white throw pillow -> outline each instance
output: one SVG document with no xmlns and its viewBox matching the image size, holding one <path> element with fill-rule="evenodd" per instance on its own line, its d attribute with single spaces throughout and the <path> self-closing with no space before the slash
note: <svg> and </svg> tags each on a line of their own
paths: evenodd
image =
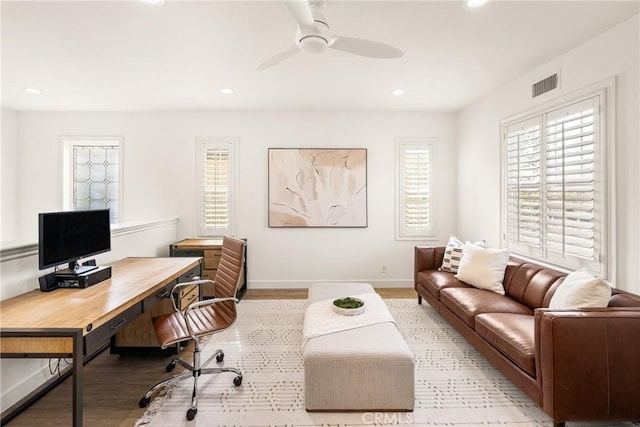
<svg viewBox="0 0 640 427">
<path fill-rule="evenodd" d="M 438 270 L 453 273 L 457 273 L 460 261 L 463 255 L 465 244 L 456 237 L 455 235 L 451 234 L 447 246 L 446 246 L 442 264 Z M 485 240 L 481 241 L 475 242 L 473 244 L 483 247 L 485 246 Z M 467 241 L 466 243 L 471 243 Z"/>
<path fill-rule="evenodd" d="M 509 258 L 509 253 L 508 249 L 495 249 L 483 248 L 473 244 L 466 244 L 464 248 L 464 254 L 460 262 L 456 278 L 477 288 L 488 290 L 504 295 L 505 293 L 503 285 L 504 274 Z"/>
<path fill-rule="evenodd" d="M 612 294 L 610 285 L 590 271 L 584 268 L 582 268 L 567 275 L 565 279 L 560 285 L 552 297 L 548 308 L 555 309 L 584 308 L 602 308 L 607 307 Z"/>
</svg>

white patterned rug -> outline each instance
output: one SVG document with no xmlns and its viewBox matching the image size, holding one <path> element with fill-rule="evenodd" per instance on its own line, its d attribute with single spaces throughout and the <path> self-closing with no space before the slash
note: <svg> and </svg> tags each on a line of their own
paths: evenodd
<svg viewBox="0 0 640 427">
<path fill-rule="evenodd" d="M 238 319 L 232 328 L 212 336 L 202 351 L 203 361 L 219 347 L 225 351 L 225 365 L 239 368 L 244 373 L 243 385 L 237 388 L 232 385 L 233 374 L 206 375 L 199 378 L 199 408 L 195 420 L 187 421 L 185 415 L 190 405 L 192 380 L 182 382 L 164 395 L 155 398 L 145 414 L 135 425 L 144 427 L 211 426 L 337 426 L 396 425 L 431 426 L 552 426 L 551 419 L 534 403 L 500 373 L 462 337 L 426 304 L 418 305 L 416 299 L 389 299 L 385 300 L 416 360 L 415 411 L 407 413 L 306 413 L 304 406 L 304 375 L 302 355 L 302 327 L 306 300 L 243 300 L 238 306 Z M 571 423 L 571 426 L 612 426 L 612 424 Z M 621 423 L 627 427 L 635 424 Z"/>
</svg>

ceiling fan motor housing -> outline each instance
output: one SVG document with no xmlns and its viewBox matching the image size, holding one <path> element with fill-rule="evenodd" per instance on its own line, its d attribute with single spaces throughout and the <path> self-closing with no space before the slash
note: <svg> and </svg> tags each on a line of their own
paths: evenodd
<svg viewBox="0 0 640 427">
<path fill-rule="evenodd" d="M 322 53 L 327 48 L 328 44 L 328 40 L 322 36 L 318 35 L 311 34 L 302 37 L 299 41 L 300 48 L 304 51 L 308 53 L 315 53 L 313 54 Z"/>
<path fill-rule="evenodd" d="M 310 2 L 310 9 L 315 25 L 308 27 L 299 27 L 298 43 L 300 47 L 304 52 L 317 54 L 325 51 L 328 46 L 330 38 L 328 33 L 329 27 L 325 15 L 318 9 L 324 4 L 319 1 L 317 2 Z"/>
</svg>

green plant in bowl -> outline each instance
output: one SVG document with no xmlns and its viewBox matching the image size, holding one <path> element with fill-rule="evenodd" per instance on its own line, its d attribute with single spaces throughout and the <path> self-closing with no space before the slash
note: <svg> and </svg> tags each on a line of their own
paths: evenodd
<svg viewBox="0 0 640 427">
<path fill-rule="evenodd" d="M 344 298 L 340 298 L 333 301 L 334 305 L 340 308 L 347 309 L 356 309 L 361 307 L 365 304 L 361 299 L 350 297 L 346 297 Z"/>
<path fill-rule="evenodd" d="M 343 315 L 350 316 L 362 314 L 365 308 L 364 304 L 365 305 L 364 301 L 358 298 L 350 297 L 346 297 L 344 298 L 340 298 L 333 301 L 333 310 L 337 313 Z"/>
</svg>

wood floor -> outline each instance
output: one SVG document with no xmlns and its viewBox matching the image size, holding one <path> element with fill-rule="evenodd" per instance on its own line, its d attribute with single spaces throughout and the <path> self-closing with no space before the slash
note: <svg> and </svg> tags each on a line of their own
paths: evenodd
<svg viewBox="0 0 640 427">
<path fill-rule="evenodd" d="M 163 356 L 124 356 L 112 355 L 107 349 L 84 367 L 84 426 L 96 427 L 132 426 L 144 413 L 144 409 L 138 408 L 138 402 L 150 386 L 166 378 L 167 374 L 164 368 L 171 358 Z M 70 377 L 7 424 L 12 427 L 57 426 L 72 426 L 71 410 L 72 404 L 71 398 L 72 387 Z M 248 290 L 242 299 L 306 299 L 307 289 L 294 289 L 292 290 Z M 375 289 L 383 298 L 417 298 L 414 289 L 402 288 Z M 191 346 L 186 346 L 182 352 L 187 360 L 190 358 Z"/>
</svg>

